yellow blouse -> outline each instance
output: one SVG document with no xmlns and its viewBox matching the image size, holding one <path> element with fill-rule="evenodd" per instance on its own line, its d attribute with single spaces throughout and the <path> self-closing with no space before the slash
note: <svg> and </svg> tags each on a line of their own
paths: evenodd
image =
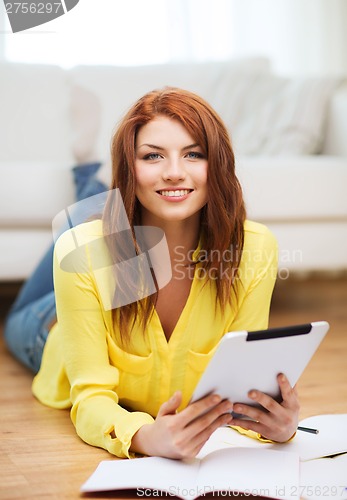
<svg viewBox="0 0 347 500">
<path fill-rule="evenodd" d="M 154 310 L 144 337 L 140 323 L 135 323 L 130 345 L 125 348 L 120 341 L 119 332 L 115 331 L 111 311 L 103 309 L 100 297 L 103 279 L 107 290 L 110 270 L 94 271 L 88 256 L 88 245 L 102 236 L 102 223 L 98 220 L 82 224 L 64 233 L 57 242 L 55 248 L 54 275 L 58 322 L 50 331 L 44 350 L 41 367 L 33 382 L 33 393 L 42 403 L 55 408 L 71 408 L 71 417 L 79 436 L 87 443 L 103 448 L 120 457 L 133 456 L 129 451 L 132 437 L 142 425 L 153 422 L 161 404 L 170 398 L 176 390 L 181 390 L 183 395 L 182 409 L 188 403 L 199 378 L 211 357 L 218 342 L 225 333 L 229 331 L 267 329 L 270 302 L 277 272 L 277 243 L 271 232 L 263 225 L 247 220 L 245 224 L 245 241 L 237 283 L 237 300 L 222 313 L 215 309 L 215 290 L 212 280 L 204 287 L 205 280 L 199 277 L 199 263 L 196 268 L 188 300 L 168 342 L 158 316 Z M 59 265 L 61 258 L 76 250 L 76 242 L 79 247 L 82 264 L 73 272 Z M 101 245 L 99 251 L 108 253 L 106 247 Z"/>
</svg>

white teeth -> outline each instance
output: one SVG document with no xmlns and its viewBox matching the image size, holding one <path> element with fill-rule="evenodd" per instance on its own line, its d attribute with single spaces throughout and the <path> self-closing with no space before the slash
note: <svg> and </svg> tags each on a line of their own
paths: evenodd
<svg viewBox="0 0 347 500">
<path fill-rule="evenodd" d="M 173 197 L 177 197 L 184 196 L 190 193 L 190 190 L 173 190 L 167 191 L 168 190 L 165 190 L 159 191 L 159 193 L 164 196 Z"/>
</svg>

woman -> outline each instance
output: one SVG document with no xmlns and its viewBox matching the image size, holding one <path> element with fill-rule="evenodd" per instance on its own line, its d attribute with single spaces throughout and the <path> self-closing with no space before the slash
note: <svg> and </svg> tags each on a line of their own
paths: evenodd
<svg viewBox="0 0 347 500">
<path fill-rule="evenodd" d="M 138 257 L 144 254 L 143 241 L 134 241 L 125 236 L 127 227 L 119 218 L 122 206 L 111 191 L 101 220 L 92 220 L 64 233 L 56 243 L 54 269 L 57 322 L 50 330 L 44 350 L 40 369 L 33 382 L 33 392 L 42 403 L 59 408 L 71 407 L 71 418 L 80 437 L 89 444 L 101 447 L 120 457 L 131 457 L 134 453 L 179 458 L 195 456 L 216 428 L 229 423 L 252 436 L 283 442 L 291 438 L 296 429 L 299 407 L 296 392 L 283 374 L 278 379 L 283 399 L 281 405 L 262 392 L 252 391 L 250 397 L 261 405 L 262 410 L 223 400 L 216 393 L 189 405 L 195 386 L 222 336 L 229 331 L 267 328 L 270 302 L 276 274 L 277 251 L 275 239 L 265 226 L 246 221 L 241 189 L 235 174 L 233 151 L 224 125 L 208 104 L 194 94 L 173 88 L 148 93 L 132 107 L 121 123 L 112 143 L 113 178 L 111 188 L 118 188 L 133 237 L 138 226 L 159 228 L 164 232 L 167 244 L 171 278 L 164 287 L 159 287 L 155 274 L 156 291 L 147 297 L 144 293 L 139 300 L 124 300 L 114 309 L 118 297 L 130 297 L 137 282 L 143 287 L 141 270 L 126 278 L 119 270 L 123 262 L 137 262 L 131 249 L 136 248 Z M 230 410 L 250 416 L 254 421 L 231 418 Z M 120 244 L 119 235 L 122 230 L 124 238 Z"/>
</svg>

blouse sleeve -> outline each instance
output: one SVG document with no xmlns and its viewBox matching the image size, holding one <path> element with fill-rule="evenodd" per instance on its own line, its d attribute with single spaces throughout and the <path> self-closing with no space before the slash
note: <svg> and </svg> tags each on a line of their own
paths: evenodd
<svg viewBox="0 0 347 500">
<path fill-rule="evenodd" d="M 54 280 L 59 330 L 66 372 L 71 388 L 70 396 L 72 404 L 71 417 L 77 433 L 86 443 L 102 448 L 119 457 L 132 457 L 129 451 L 132 437 L 142 425 L 154 422 L 151 415 L 141 412 L 129 412 L 118 404 L 117 388 L 119 380 L 119 372 L 116 366 L 112 366 L 109 361 L 106 328 L 103 317 L 102 308 L 86 250 L 78 255 L 78 269 L 73 269 L 74 264 L 69 261 L 69 270 L 64 270 L 61 264 L 62 259 L 57 259 L 57 251 L 64 254 L 68 250 L 62 247 L 66 241 L 64 235 L 57 241 L 54 259 Z"/>
</svg>

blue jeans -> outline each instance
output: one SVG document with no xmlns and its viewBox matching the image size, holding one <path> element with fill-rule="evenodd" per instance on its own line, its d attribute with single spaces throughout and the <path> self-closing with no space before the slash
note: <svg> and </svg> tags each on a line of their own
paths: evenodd
<svg viewBox="0 0 347 500">
<path fill-rule="evenodd" d="M 43 257 L 31 276 L 22 287 L 7 316 L 4 330 L 5 340 L 8 348 L 15 357 L 35 373 L 40 369 L 43 350 L 49 331 L 49 327 L 56 318 L 56 311 L 53 281 L 53 254 L 54 244 L 52 244 Z M 84 165 L 79 165 L 73 168 L 73 172 L 77 201 L 87 198 L 105 191 L 107 187 L 94 177 L 101 165 L 100 163 L 91 163 Z M 74 220 L 78 220 L 78 214 L 74 213 Z"/>
</svg>

